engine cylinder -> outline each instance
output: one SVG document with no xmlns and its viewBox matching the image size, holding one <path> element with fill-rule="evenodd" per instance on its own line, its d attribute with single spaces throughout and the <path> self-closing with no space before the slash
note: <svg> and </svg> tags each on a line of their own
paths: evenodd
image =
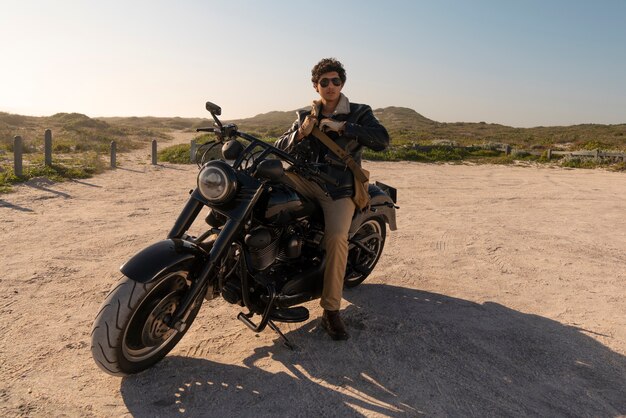
<svg viewBox="0 0 626 418">
<path fill-rule="evenodd" d="M 284 253 L 287 258 L 296 258 L 300 256 L 302 251 L 302 241 L 298 235 L 294 234 L 288 237 L 285 242 L 284 247 Z"/>
<path fill-rule="evenodd" d="M 257 270 L 263 270 L 270 266 L 275 261 L 278 254 L 279 244 L 278 238 L 274 236 L 273 232 L 269 229 L 264 227 L 259 227 L 254 229 L 247 234 L 244 241 L 248 247 L 250 255 L 252 267 Z"/>
</svg>

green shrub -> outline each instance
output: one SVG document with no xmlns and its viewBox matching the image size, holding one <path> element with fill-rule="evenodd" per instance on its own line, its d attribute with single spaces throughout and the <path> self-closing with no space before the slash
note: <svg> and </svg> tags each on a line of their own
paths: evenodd
<svg viewBox="0 0 626 418">
<path fill-rule="evenodd" d="M 395 161 L 395 159 L 391 157 L 390 151 L 384 151 L 380 152 L 374 151 L 368 149 L 364 149 L 362 155 L 363 158 L 368 160 L 375 161 L 381 161 L 385 160 L 387 161 L 392 160 L 390 161 Z"/>
<path fill-rule="evenodd" d="M 500 156 L 503 152 L 491 149 L 477 149 L 469 152 L 469 156 L 474 157 L 481 157 L 485 158 L 496 157 Z"/>
<path fill-rule="evenodd" d="M 462 160 L 468 155 L 467 151 L 461 148 L 457 148 L 445 146 L 437 147 L 432 147 L 421 150 L 416 145 L 417 149 L 404 147 L 394 148 L 379 152 L 366 149 L 363 152 L 363 158 L 370 160 L 401 161 L 401 160 L 430 162 L 453 161 L 458 161 Z"/>
<path fill-rule="evenodd" d="M 561 166 L 565 167 L 574 168 L 579 168 L 590 169 L 598 167 L 602 165 L 592 159 L 576 158 L 572 158 L 568 159 L 564 159 L 561 163 Z"/>
<path fill-rule="evenodd" d="M 182 144 L 166 147 L 158 152 L 158 161 L 180 164 L 190 164 L 190 144 Z M 203 135 L 194 139 L 198 145 L 197 152 L 197 158 L 199 162 L 203 157 L 205 162 L 210 160 L 223 158 L 221 151 L 222 145 L 218 144 L 212 147 L 211 144 L 214 144 L 212 136 L 207 135 Z M 277 140 L 274 138 L 263 138 L 264 142 L 273 143 Z M 248 143 L 240 140 L 245 148 Z M 257 152 L 262 149 L 258 147 L 253 151 Z"/>
<path fill-rule="evenodd" d="M 53 152 L 62 153 L 71 153 L 73 150 L 73 146 L 74 145 L 69 142 L 61 141 L 55 141 L 52 146 Z"/>
<path fill-rule="evenodd" d="M 43 165 L 43 157 L 39 157 L 33 160 L 30 165 L 25 166 L 23 170 L 23 175 L 16 176 L 12 167 L 5 167 L 0 169 L 0 193 L 5 193 L 11 191 L 11 185 L 29 180 L 33 178 L 44 177 L 54 181 L 62 181 L 73 178 L 87 178 L 95 174 L 102 173 L 105 169 L 105 165 L 95 152 L 91 152 L 76 156 L 61 163 L 54 163 L 50 166 Z"/>
<path fill-rule="evenodd" d="M 511 155 L 502 155 L 489 160 L 489 163 L 505 165 L 507 165 L 515 163 L 516 159 Z"/>
<path fill-rule="evenodd" d="M 177 164 L 191 164 L 190 155 L 190 144 L 181 144 L 170 146 L 158 151 L 157 158 L 159 162 L 167 162 Z M 221 151 L 221 145 L 216 145 L 210 151 L 207 147 L 201 146 L 204 144 L 199 144 L 197 150 L 197 159 L 199 160 L 204 156 L 205 160 L 216 159 L 222 158 Z"/>
<path fill-rule="evenodd" d="M 11 191 L 11 185 L 16 183 L 20 181 L 20 180 L 15 174 L 12 168 L 8 168 L 0 170 L 0 193 L 5 193 Z"/>
<path fill-rule="evenodd" d="M 166 162 L 180 164 L 190 164 L 190 144 L 180 144 L 167 147 L 158 151 L 157 156 L 158 161 L 162 162 Z"/>
<path fill-rule="evenodd" d="M 590 141 L 588 141 L 582 144 L 582 149 L 589 150 L 602 149 L 606 149 L 610 147 L 606 144 L 602 142 L 594 140 Z"/>
<path fill-rule="evenodd" d="M 460 161 L 467 155 L 467 151 L 461 148 L 443 147 L 435 147 L 425 154 L 425 158 L 430 161 Z"/>
</svg>

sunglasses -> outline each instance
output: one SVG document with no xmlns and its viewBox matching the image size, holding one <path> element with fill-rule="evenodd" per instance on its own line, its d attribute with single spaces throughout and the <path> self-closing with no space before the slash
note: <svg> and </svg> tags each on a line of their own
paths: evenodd
<svg viewBox="0 0 626 418">
<path fill-rule="evenodd" d="M 339 77 L 335 77 L 331 79 L 327 78 L 323 78 L 318 81 L 319 85 L 324 88 L 328 87 L 329 83 L 332 82 L 334 86 L 341 86 L 342 82 L 340 78 Z"/>
</svg>

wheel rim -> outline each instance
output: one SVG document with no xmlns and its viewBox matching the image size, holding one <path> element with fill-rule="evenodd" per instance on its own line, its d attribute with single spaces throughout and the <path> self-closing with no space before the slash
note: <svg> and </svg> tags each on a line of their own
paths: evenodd
<svg viewBox="0 0 626 418">
<path fill-rule="evenodd" d="M 165 322 L 166 317 L 173 314 L 181 299 L 180 296 L 180 292 L 172 292 L 165 297 L 161 301 L 150 313 L 144 324 L 141 336 L 141 341 L 147 347 L 158 345 L 160 343 L 169 339 L 175 332 L 175 330 L 169 327 Z"/>
<path fill-rule="evenodd" d="M 125 357 L 130 361 L 136 362 L 144 360 L 152 356 L 163 348 L 179 333 L 165 324 L 165 317 L 173 313 L 179 304 L 187 286 L 187 271 L 177 271 L 167 275 L 145 296 L 135 311 L 124 333 L 122 348 Z"/>
<path fill-rule="evenodd" d="M 381 255 L 383 246 L 382 229 L 381 225 L 376 219 L 370 219 L 361 225 L 353 239 L 359 242 L 371 252 L 371 254 L 356 245 L 350 248 L 348 258 L 349 261 L 353 267 L 344 280 L 348 283 L 356 281 L 362 278 L 364 274 L 355 270 L 354 266 L 359 266 L 369 272 L 375 265 Z"/>
</svg>

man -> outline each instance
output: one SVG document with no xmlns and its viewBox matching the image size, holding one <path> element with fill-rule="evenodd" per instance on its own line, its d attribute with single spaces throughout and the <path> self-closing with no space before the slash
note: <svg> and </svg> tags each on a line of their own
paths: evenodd
<svg viewBox="0 0 626 418">
<path fill-rule="evenodd" d="M 326 252 L 326 264 L 324 274 L 323 290 L 320 305 L 324 308 L 321 325 L 334 340 L 347 340 L 349 336 L 339 314 L 348 253 L 348 234 L 355 207 L 352 198 L 354 191 L 354 181 L 352 173 L 339 158 L 310 133 L 316 125 L 353 157 L 352 158 L 360 165 L 363 145 L 379 152 L 389 145 L 389 137 L 385 128 L 378 122 L 369 106 L 361 104 L 350 103 L 347 97 L 341 93 L 346 81 L 346 73 L 342 64 L 334 58 L 325 58 L 313 66 L 311 82 L 321 99 L 314 101 L 311 111 L 299 111 L 297 119 L 289 130 L 283 134 L 276 143 L 277 147 L 314 163 L 328 163 L 324 171 L 338 181 L 338 186 L 328 185 L 324 191 L 317 183 L 308 180 L 293 172 L 287 172 L 287 182 L 302 194 L 316 200 L 322 208 L 325 221 L 324 243 Z"/>
</svg>

